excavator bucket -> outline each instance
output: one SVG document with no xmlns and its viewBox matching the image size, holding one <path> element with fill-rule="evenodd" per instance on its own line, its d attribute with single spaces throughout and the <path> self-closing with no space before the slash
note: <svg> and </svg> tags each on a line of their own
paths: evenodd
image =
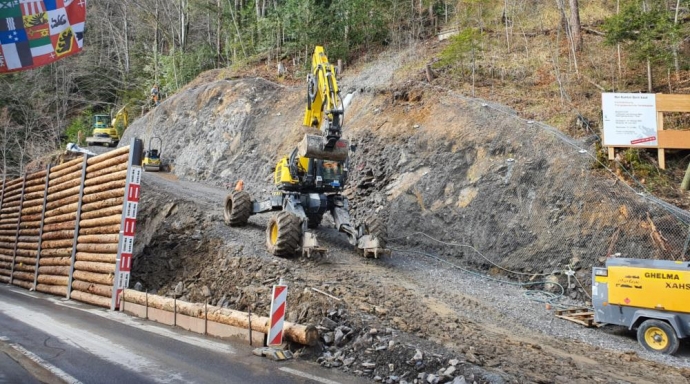
<svg viewBox="0 0 690 384">
<path fill-rule="evenodd" d="M 366 258 L 372 257 L 377 259 L 379 256 L 390 255 L 391 253 L 390 249 L 382 247 L 378 238 L 374 236 L 370 235 L 364 235 L 358 239 L 357 247 L 361 254 Z"/>
</svg>

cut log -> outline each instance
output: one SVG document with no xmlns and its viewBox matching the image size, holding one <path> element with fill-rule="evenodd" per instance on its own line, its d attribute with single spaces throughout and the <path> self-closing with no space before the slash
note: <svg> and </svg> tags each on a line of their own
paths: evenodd
<svg viewBox="0 0 690 384">
<path fill-rule="evenodd" d="M 9 283 L 9 276 L 4 276 L 0 275 L 0 282 L 3 283 Z"/>
<path fill-rule="evenodd" d="M 81 220 L 84 220 L 109 216 L 114 215 L 118 215 L 122 213 L 122 204 L 119 205 L 92 211 L 90 212 L 82 212 L 81 216 Z"/>
<path fill-rule="evenodd" d="M 106 274 L 96 273 L 84 271 L 75 270 L 73 274 L 74 279 L 80 280 L 82 281 L 108 285 L 112 286 L 114 281 L 113 274 Z"/>
<path fill-rule="evenodd" d="M 24 272 L 29 273 L 32 275 L 31 280 L 33 280 L 33 276 L 35 272 L 35 265 L 31 264 L 17 263 L 14 267 L 15 275 L 19 272 Z"/>
<path fill-rule="evenodd" d="M 22 214 L 34 214 L 41 213 L 43 208 L 41 203 L 41 205 L 33 206 L 25 208 L 22 209 Z"/>
<path fill-rule="evenodd" d="M 100 244 L 86 243 L 84 244 L 77 244 L 77 251 L 87 252 L 92 253 L 116 253 L 118 249 L 118 243 L 106 244 Z"/>
<path fill-rule="evenodd" d="M 62 240 L 53 240 L 45 241 L 45 239 L 42 243 L 42 248 L 47 249 L 45 250 L 51 249 L 64 248 L 69 247 L 73 245 L 73 240 L 71 239 L 66 239 Z"/>
<path fill-rule="evenodd" d="M 109 274 L 115 274 L 115 263 L 105 263 L 86 261 L 75 261 L 75 270 L 90 272 Z"/>
<path fill-rule="evenodd" d="M 18 249 L 17 251 L 17 255 L 19 256 L 32 257 L 36 257 L 38 253 L 38 251 L 36 250 L 26 250 Z"/>
<path fill-rule="evenodd" d="M 48 224 L 44 225 L 43 239 L 46 239 L 45 235 L 48 233 L 66 231 L 72 230 L 73 231 L 76 225 L 76 221 L 68 221 L 64 222 L 52 224 Z"/>
<path fill-rule="evenodd" d="M 71 299 L 81 301 L 90 304 L 102 307 L 109 308 L 111 304 L 111 298 L 99 296 L 94 294 L 83 292 L 79 290 L 73 290 L 70 295 Z"/>
<path fill-rule="evenodd" d="M 18 279 L 15 277 L 13 277 L 12 284 L 26 289 L 29 290 L 33 288 L 33 275 L 30 280 Z"/>
<path fill-rule="evenodd" d="M 0 229 L 12 230 L 13 229 L 16 234 L 16 227 L 17 227 L 16 223 L 12 224 L 0 224 Z"/>
<path fill-rule="evenodd" d="M 92 178 L 86 180 L 84 184 L 87 187 L 103 184 L 114 181 L 122 180 L 126 180 L 127 170 L 126 168 L 120 171 L 107 174 Z"/>
<path fill-rule="evenodd" d="M 25 206 L 30 203 L 33 203 L 37 202 L 42 203 L 44 195 L 44 190 L 42 189 L 41 191 L 37 192 L 26 193 L 29 191 L 25 191 L 24 198 L 24 206 Z"/>
<path fill-rule="evenodd" d="M 76 252 L 76 261 L 87 261 L 107 263 L 115 263 L 117 258 L 117 254 L 104 254 L 96 253 L 80 252 Z"/>
<path fill-rule="evenodd" d="M 44 222 L 46 224 L 60 223 L 68 221 L 72 221 L 76 220 L 77 204 L 74 204 L 74 209 L 70 212 L 58 214 L 49 217 L 47 212 Z"/>
<path fill-rule="evenodd" d="M 207 306 L 207 316 L 208 320 L 220 323 L 247 329 L 251 327 L 252 330 L 268 334 L 269 318 L 265 317 L 252 315 L 250 325 L 248 313 L 214 306 Z M 150 307 L 173 312 L 175 303 L 174 299 L 153 295 L 148 295 L 144 292 L 140 292 L 130 289 L 125 289 L 122 296 L 125 302 L 130 302 L 142 305 L 147 305 Z M 318 339 L 318 332 L 314 326 L 310 325 L 305 326 L 288 322 L 284 322 L 284 336 L 289 340 L 306 345 L 315 345 Z M 177 312 L 189 316 L 199 318 L 205 318 L 204 304 L 194 304 L 177 300 Z"/>
<path fill-rule="evenodd" d="M 124 201 L 124 196 L 119 196 L 121 197 L 107 199 L 105 200 L 82 205 L 82 215 L 86 212 L 96 211 L 105 208 L 116 206 L 122 206 Z"/>
<path fill-rule="evenodd" d="M 69 277 L 67 276 L 40 275 L 39 275 L 37 279 L 38 283 L 41 284 L 45 284 L 65 286 L 66 287 L 69 282 Z"/>
<path fill-rule="evenodd" d="M 17 263 L 21 263 L 35 266 L 36 260 L 35 258 L 19 256 L 18 255 L 15 259 L 16 264 Z"/>
<path fill-rule="evenodd" d="M 118 243 L 119 239 L 119 234 L 101 234 L 97 235 L 86 235 L 78 236 L 78 244 L 89 243 Z"/>
<path fill-rule="evenodd" d="M 22 223 L 40 223 L 41 218 L 41 214 L 28 214 L 23 211 L 25 210 L 22 210 L 22 214 L 21 219 Z"/>
<path fill-rule="evenodd" d="M 120 229 L 120 224 L 112 225 L 95 227 L 91 228 L 80 228 L 79 235 L 83 235 L 104 234 L 108 234 L 119 233 Z"/>
<path fill-rule="evenodd" d="M 110 225 L 120 224 L 122 220 L 122 214 L 115 214 L 117 215 L 112 215 L 105 217 L 98 218 L 85 220 L 80 220 L 80 228 L 87 228 L 103 226 Z"/>
<path fill-rule="evenodd" d="M 45 257 L 66 257 L 71 256 L 72 252 L 72 247 L 68 247 L 70 248 L 52 249 L 47 249 L 43 248 L 40 255 L 42 260 Z"/>
<path fill-rule="evenodd" d="M 80 291 L 90 293 L 96 295 L 110 298 L 112 295 L 113 287 L 106 285 L 87 282 L 78 280 L 74 280 L 72 284 L 72 289 Z"/>
<path fill-rule="evenodd" d="M 89 180 L 101 176 L 118 172 L 122 170 L 126 170 L 128 167 L 128 162 L 125 162 L 115 165 L 92 172 L 87 172 L 86 179 Z"/>
<path fill-rule="evenodd" d="M 0 269 L 2 269 L 11 270 L 12 266 L 12 264 L 11 260 L 7 261 L 0 261 Z"/>
<path fill-rule="evenodd" d="M 0 235 L 3 236 L 15 236 L 16 234 L 16 227 L 15 230 L 0 230 Z"/>
<path fill-rule="evenodd" d="M 126 146 L 107 152 L 88 159 L 87 161 L 87 165 L 91 165 L 104 162 L 105 161 L 124 154 L 129 154 L 130 146 Z"/>
<path fill-rule="evenodd" d="M 66 296 L 67 292 L 67 286 L 48 285 L 46 284 L 38 284 L 36 288 L 37 291 L 45 293 L 48 293 L 60 296 Z"/>
<path fill-rule="evenodd" d="M 70 268 L 69 266 L 40 266 L 39 269 L 39 275 L 45 274 L 46 275 L 52 275 L 69 276 Z"/>
<path fill-rule="evenodd" d="M 49 240 L 72 240 L 74 236 L 74 230 L 64 230 L 60 231 L 54 231 L 45 233 L 41 236 L 44 241 Z M 45 245 L 42 244 L 42 247 L 46 249 Z M 70 245 L 72 244 L 71 242 Z"/>
<path fill-rule="evenodd" d="M 38 242 L 32 243 L 23 243 L 19 242 L 18 244 L 17 242 L 17 248 L 21 249 L 32 250 L 37 250 L 38 248 Z"/>
<path fill-rule="evenodd" d="M 18 237 L 18 241 L 21 243 L 22 242 L 32 242 L 36 243 L 39 241 L 39 237 L 37 236 L 21 236 L 21 235 Z M 20 233 L 21 234 L 21 230 Z"/>
<path fill-rule="evenodd" d="M 83 197 L 83 203 L 91 203 L 107 199 L 122 197 L 124 196 L 124 188 L 117 188 L 117 189 L 88 195 Z"/>
<path fill-rule="evenodd" d="M 11 273 L 10 269 L 0 269 L 0 275 L 9 276 L 11 275 Z"/>
<path fill-rule="evenodd" d="M 71 264 L 71 257 L 44 257 L 39 260 L 39 265 L 42 266 L 70 266 Z"/>
<path fill-rule="evenodd" d="M 19 201 L 21 196 L 21 190 L 20 190 L 14 194 L 8 195 L 3 198 L 3 208 L 15 206 L 14 204 L 19 205 Z"/>
<path fill-rule="evenodd" d="M 47 173 L 48 172 L 45 170 L 40 171 L 28 174 L 27 175 L 27 180 L 33 180 L 39 178 L 45 178 L 45 177 Z"/>
<path fill-rule="evenodd" d="M 12 276 L 13 279 L 18 279 L 33 282 L 35 274 L 32 270 L 32 272 L 18 272 L 15 268 L 15 270 Z"/>
<path fill-rule="evenodd" d="M 44 187 L 45 185 L 45 179 L 43 178 L 29 179 L 27 177 L 26 185 L 25 183 L 24 193 L 37 191 L 42 189 L 37 187 Z"/>
</svg>

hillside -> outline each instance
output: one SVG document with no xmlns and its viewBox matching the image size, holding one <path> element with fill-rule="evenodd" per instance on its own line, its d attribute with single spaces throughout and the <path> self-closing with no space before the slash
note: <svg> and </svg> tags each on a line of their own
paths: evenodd
<svg viewBox="0 0 690 384">
<path fill-rule="evenodd" d="M 340 88 L 355 95 L 345 115 L 345 135 L 356 145 L 347 192 L 358 220 L 377 214 L 387 226 L 394 255 L 377 261 L 358 258 L 328 219 L 317 233 L 330 251 L 325 260 L 271 258 L 264 249 L 264 229 L 269 215 L 253 216 L 246 228 L 227 228 L 222 223 L 222 197 L 239 179 L 256 198 L 269 196 L 273 163 L 290 151 L 302 137 L 303 87 L 286 85 L 260 78 L 226 78 L 222 70 L 207 73 L 134 123 L 121 142 L 135 136 L 148 141 L 152 135 L 164 138 L 163 159 L 173 165 L 170 175 L 147 175 L 132 281 L 141 283 L 144 289 L 162 294 L 178 293 L 185 300 L 204 301 L 265 314 L 268 309 L 262 299 L 279 276 L 291 285 L 289 319 L 321 324 L 323 349 L 309 352 L 322 365 L 346 369 L 373 378 L 425 373 L 436 375 L 454 357 L 465 362 L 455 375 L 475 376 L 478 382 L 551 382 L 563 375 L 588 383 L 595 379 L 631 381 L 641 378 L 666 382 L 688 379 L 687 363 L 681 358 L 664 358 L 643 353 L 632 340 L 559 322 L 552 327 L 552 314 L 522 295 L 523 291 L 458 271 L 477 271 L 526 288 L 553 288 L 558 281 L 566 290 L 555 298 L 554 305 L 567 304 L 565 297 L 587 299 L 590 269 L 615 252 L 630 257 L 683 258 L 687 213 L 629 188 L 598 162 L 592 137 L 576 140 L 541 122 L 520 118 L 513 109 L 487 100 L 469 98 L 437 84 L 399 76 L 418 59 L 406 51 L 381 55 L 376 61 L 344 73 Z M 421 367 L 414 358 L 417 349 L 426 353 Z M 341 299 L 336 301 L 309 289 L 317 288 Z M 632 355 L 625 370 L 620 370 L 621 357 Z M 596 356 L 596 361 L 579 360 L 577 356 Z M 593 350 L 603 339 L 606 351 Z M 662 360 L 667 366 L 642 359 Z M 574 280 L 565 272 L 576 271 Z"/>
</svg>

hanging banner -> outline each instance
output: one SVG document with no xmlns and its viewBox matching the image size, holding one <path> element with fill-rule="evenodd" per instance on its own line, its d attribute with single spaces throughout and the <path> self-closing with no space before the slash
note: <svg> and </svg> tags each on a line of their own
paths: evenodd
<svg viewBox="0 0 690 384">
<path fill-rule="evenodd" d="M 25 70 L 39 67 L 80 52 L 83 46 L 83 39 L 86 10 L 86 0 L 0 0 L 0 73 L 4 73 Z"/>
<path fill-rule="evenodd" d="M 657 123 L 656 94 L 608 93 L 602 93 L 603 126 L 604 130 L 604 146 L 623 147 L 632 147 L 636 146 L 653 147 L 658 146 Z"/>
</svg>

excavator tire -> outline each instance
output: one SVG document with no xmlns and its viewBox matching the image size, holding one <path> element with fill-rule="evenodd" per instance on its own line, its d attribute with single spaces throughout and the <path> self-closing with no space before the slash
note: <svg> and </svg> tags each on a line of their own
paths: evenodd
<svg viewBox="0 0 690 384">
<path fill-rule="evenodd" d="M 376 217 L 371 217 L 366 222 L 366 234 L 372 235 L 378 238 L 380 246 L 383 248 L 385 248 L 387 241 L 387 233 L 386 226 Z"/>
<path fill-rule="evenodd" d="M 319 227 L 323 218 L 323 214 L 319 215 L 312 215 L 308 216 L 308 228 L 311 229 L 315 229 Z"/>
<path fill-rule="evenodd" d="M 300 247 L 302 234 L 300 219 L 295 215 L 286 211 L 281 211 L 270 219 L 267 226 L 266 239 L 268 250 L 271 254 L 281 257 L 291 257 L 296 255 L 297 251 Z"/>
<path fill-rule="evenodd" d="M 252 212 L 252 204 L 250 196 L 246 191 L 234 191 L 225 198 L 224 209 L 224 220 L 227 225 L 232 226 L 242 226 L 246 224 Z"/>
</svg>

